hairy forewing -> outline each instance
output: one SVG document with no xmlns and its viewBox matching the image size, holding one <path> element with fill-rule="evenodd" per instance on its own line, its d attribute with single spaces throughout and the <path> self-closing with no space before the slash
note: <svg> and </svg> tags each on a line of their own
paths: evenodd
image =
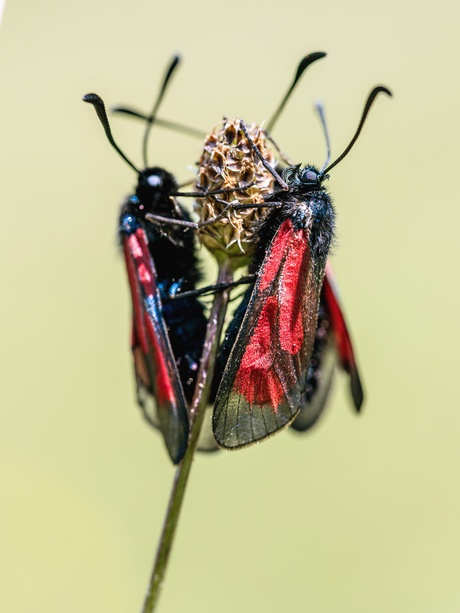
<svg viewBox="0 0 460 613">
<path fill-rule="evenodd" d="M 174 463 L 179 462 L 185 452 L 189 430 L 186 404 L 179 376 L 162 314 L 160 295 L 156 285 L 156 274 L 154 265 L 148 249 L 147 239 L 143 229 L 139 228 L 135 232 L 123 238 L 124 251 L 133 305 L 133 342 L 132 346 L 138 391 L 138 398 L 148 420 L 155 425 L 159 425 L 164 437 L 170 456 Z"/>
<path fill-rule="evenodd" d="M 321 271 L 312 264 L 307 226 L 296 227 L 289 217 L 282 221 L 269 246 L 262 264 L 244 317 L 228 360 L 216 398 L 213 419 L 214 435 L 221 446 L 228 448 L 238 448 L 263 439 L 292 422 L 299 410 L 305 388 L 316 329 Z"/>
</svg>

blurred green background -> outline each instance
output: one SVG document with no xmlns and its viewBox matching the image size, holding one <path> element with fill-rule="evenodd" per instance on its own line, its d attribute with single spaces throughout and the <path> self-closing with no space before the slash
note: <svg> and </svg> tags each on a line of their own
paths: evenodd
<svg viewBox="0 0 460 613">
<path fill-rule="evenodd" d="M 459 121 L 459 6 L 457 2 L 302 2 L 295 0 L 274 10 L 267 3 L 234 1 L 225 5 L 205 0 L 191 2 L 15 0 L 7 3 L 0 35 L 1 95 L 0 130 L 2 233 L 1 248 L 1 442 L 0 609 L 6 612 L 122 613 L 140 610 L 174 473 L 159 436 L 145 425 L 135 405 L 129 338 L 130 305 L 123 262 L 116 246 L 118 205 L 135 184 L 135 176 L 108 145 L 92 108 L 80 102 L 83 94 L 96 90 L 109 104 L 126 103 L 148 111 L 172 53 L 181 52 L 184 60 L 164 101 L 161 115 L 209 131 L 225 115 L 261 122 L 269 117 L 291 79 L 300 58 L 310 51 L 325 50 L 329 57 L 309 69 L 274 131 L 274 138 L 294 160 L 323 164 L 325 144 L 311 103 L 318 98 L 325 100 L 334 156 L 343 150 L 356 126 L 367 92 L 378 82 L 393 88 L 394 99 L 379 98 L 355 150 L 332 174 L 329 185 L 337 207 L 339 244 L 333 259 L 367 394 L 363 416 L 352 413 L 346 381 L 339 377 L 324 421 L 306 437 L 287 431 L 265 443 L 237 453 L 222 453 L 196 458 L 160 606 L 161 612 L 310 611 L 321 613 L 460 612 L 460 416 L 458 394 L 458 229 L 460 218 L 458 177 Z M 157 128 L 151 136 L 150 158 L 186 181 L 200 153 L 200 141 Z M 119 116 L 112 123 L 118 142 L 140 164 L 142 126 Z"/>
</svg>

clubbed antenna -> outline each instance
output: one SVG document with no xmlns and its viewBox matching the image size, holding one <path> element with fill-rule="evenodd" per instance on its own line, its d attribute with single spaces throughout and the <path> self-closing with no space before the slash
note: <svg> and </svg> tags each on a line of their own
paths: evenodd
<svg viewBox="0 0 460 613">
<path fill-rule="evenodd" d="M 83 101 L 92 104 L 95 109 L 99 119 L 103 127 L 107 137 L 112 146 L 134 171 L 139 175 L 140 171 L 136 167 L 118 146 L 115 141 L 112 134 L 104 103 L 102 99 L 96 94 L 90 93 L 83 96 Z"/>
<path fill-rule="evenodd" d="M 387 88 L 383 86 L 376 86 L 371 92 L 368 97 L 364 107 L 360 122 L 356 131 L 348 146 L 340 156 L 329 166 L 323 170 L 321 174 L 326 174 L 342 160 L 346 157 L 354 145 L 357 140 L 359 136 L 367 116 L 372 105 L 379 93 L 384 93 L 391 97 L 392 95 L 391 91 Z"/>
<path fill-rule="evenodd" d="M 143 156 L 144 166 L 148 167 L 147 158 L 147 148 L 149 135 L 153 124 L 155 120 L 156 114 L 160 105 L 171 77 L 173 73 L 180 61 L 180 56 L 174 56 L 170 65 L 166 72 L 160 91 L 150 114 L 147 118 L 147 123 L 143 141 Z"/>
<path fill-rule="evenodd" d="M 179 123 L 155 117 L 154 121 L 155 125 L 182 133 L 195 138 L 202 140 L 206 137 L 207 133 L 198 129 Z M 122 106 L 117 106 L 110 109 L 112 113 L 120 113 L 128 115 L 148 122 L 150 116 L 131 108 Z"/>
<path fill-rule="evenodd" d="M 299 64 L 293 81 L 278 107 L 267 124 L 266 131 L 270 133 L 279 117 L 292 93 L 305 70 L 316 61 L 325 57 L 327 53 L 321 52 L 314 52 L 304 57 Z"/>
<path fill-rule="evenodd" d="M 324 172 L 325 167 L 326 168 L 330 161 L 331 156 L 331 152 L 330 139 L 325 116 L 325 111 L 324 104 L 318 100 L 315 104 L 315 108 L 319 116 L 320 120 L 322 126 L 326 144 L 326 159 L 319 173 L 321 176 Z"/>
</svg>

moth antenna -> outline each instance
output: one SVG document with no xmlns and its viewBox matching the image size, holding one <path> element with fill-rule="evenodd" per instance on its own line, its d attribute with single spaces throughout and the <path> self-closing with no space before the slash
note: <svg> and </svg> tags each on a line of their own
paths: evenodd
<svg viewBox="0 0 460 613">
<path fill-rule="evenodd" d="M 145 114 L 141 112 L 131 108 L 122 106 L 118 106 L 114 107 L 110 108 L 111 113 L 119 113 L 124 114 L 138 118 L 145 121 L 148 120 L 148 116 Z"/>
<path fill-rule="evenodd" d="M 271 132 L 281 113 L 302 75 L 308 67 L 316 61 L 325 57 L 327 53 L 321 52 L 314 52 L 304 57 L 299 64 L 293 81 L 278 107 L 269 121 L 266 128 L 267 132 Z"/>
<path fill-rule="evenodd" d="M 319 173 L 321 175 L 323 175 L 325 169 L 328 165 L 330 161 L 331 156 L 331 152 L 330 139 L 325 116 L 325 108 L 323 102 L 317 101 L 315 104 L 315 109 L 318 114 L 321 123 L 326 144 L 326 159 Z"/>
<path fill-rule="evenodd" d="M 168 84 L 173 73 L 180 61 L 180 56 L 174 56 L 170 65 L 166 72 L 160 91 L 150 114 L 147 118 L 147 123 L 143 141 L 143 158 L 144 166 L 148 168 L 147 157 L 147 148 L 149 135 L 153 124 L 155 120 L 155 117 L 164 95 Z"/>
<path fill-rule="evenodd" d="M 270 164 L 266 161 L 261 152 L 256 145 L 250 136 L 248 132 L 244 121 L 240 118 L 240 127 L 245 135 L 245 136 L 248 141 L 250 146 L 260 160 L 263 165 L 274 178 L 282 188 L 283 190 L 287 191 L 289 188 L 285 181 L 283 179 Z"/>
<path fill-rule="evenodd" d="M 284 161 L 287 165 L 291 166 L 295 165 L 295 162 L 284 153 L 281 149 L 277 143 L 269 133 L 264 130 L 264 134 L 267 139 L 273 146 L 279 155 L 282 161 Z"/>
<path fill-rule="evenodd" d="M 383 86 L 376 86 L 370 93 L 365 104 L 359 125 L 354 135 L 349 144 L 342 154 L 329 166 L 322 171 L 322 174 L 326 174 L 342 160 L 346 157 L 354 145 L 359 136 L 367 116 L 372 105 L 379 93 L 384 93 L 391 97 L 392 97 L 392 92 L 387 88 Z"/>
<path fill-rule="evenodd" d="M 155 125 L 168 129 L 183 133 L 195 138 L 202 140 L 206 137 L 206 132 L 197 129 L 180 123 L 158 118 L 154 118 Z M 119 113 L 128 115 L 145 121 L 149 121 L 149 116 L 143 113 L 128 107 L 120 106 L 118 107 L 113 107 L 110 109 L 112 113 Z"/>
<path fill-rule="evenodd" d="M 103 127 L 106 135 L 111 145 L 133 170 L 139 175 L 140 171 L 136 167 L 118 146 L 115 141 L 112 134 L 104 103 L 102 99 L 96 94 L 90 93 L 83 96 L 83 101 L 92 104 Z"/>
</svg>

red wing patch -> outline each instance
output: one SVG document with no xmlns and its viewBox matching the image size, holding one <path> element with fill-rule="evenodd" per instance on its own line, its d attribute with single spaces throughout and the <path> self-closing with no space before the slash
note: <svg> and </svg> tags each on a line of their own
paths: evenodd
<svg viewBox="0 0 460 613">
<path fill-rule="evenodd" d="M 363 402 L 363 391 L 357 367 L 351 340 L 342 311 L 335 288 L 335 280 L 329 263 L 326 267 L 326 272 L 323 287 L 323 291 L 324 303 L 329 315 L 331 327 L 334 333 L 337 349 L 341 366 L 350 375 L 350 386 L 353 399 L 356 410 L 359 411 Z"/>
<path fill-rule="evenodd" d="M 318 310 L 319 288 L 312 265 L 308 240 L 308 228 L 295 229 L 290 219 L 286 219 L 280 226 L 271 243 L 261 267 L 240 329 L 229 357 L 216 398 L 213 419 L 214 434 L 221 447 L 238 448 L 263 439 L 289 424 L 298 413 L 306 383 L 311 354 L 315 337 Z"/>
<path fill-rule="evenodd" d="M 148 250 L 147 239 L 143 230 L 139 228 L 133 233 L 124 237 L 123 241 L 125 258 L 133 305 L 133 336 L 132 347 L 138 390 L 138 399 L 149 422 L 161 428 L 170 456 L 174 463 L 178 463 L 182 458 L 187 445 L 189 427 L 186 403 L 165 323 L 162 316 L 161 300 L 156 284 L 156 273 L 153 261 Z M 154 401 L 148 396 L 154 396 L 155 406 L 147 408 L 147 403 Z"/>
</svg>

